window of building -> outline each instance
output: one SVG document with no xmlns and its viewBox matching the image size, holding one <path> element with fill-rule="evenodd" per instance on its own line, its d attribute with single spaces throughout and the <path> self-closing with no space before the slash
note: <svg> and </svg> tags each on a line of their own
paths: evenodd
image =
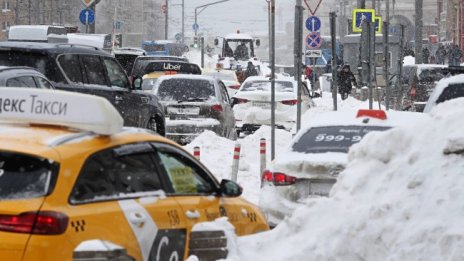
<svg viewBox="0 0 464 261">
<path fill-rule="evenodd" d="M 10 5 L 9 0 L 4 0 L 3 3 L 2 7 L 2 11 L 10 11 Z"/>
<path fill-rule="evenodd" d="M 5 32 L 9 30 L 10 24 L 8 21 L 4 21 L 3 24 L 2 31 Z"/>
</svg>

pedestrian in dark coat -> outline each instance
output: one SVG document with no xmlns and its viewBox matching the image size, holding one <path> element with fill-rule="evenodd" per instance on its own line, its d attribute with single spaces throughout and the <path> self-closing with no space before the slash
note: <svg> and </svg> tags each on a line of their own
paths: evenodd
<svg viewBox="0 0 464 261">
<path fill-rule="evenodd" d="M 340 71 L 338 71 L 338 76 L 337 74 L 338 79 L 337 83 L 338 83 L 339 92 L 341 96 L 342 99 L 344 100 L 348 98 L 348 96 L 351 92 L 352 87 L 357 85 L 355 76 L 354 75 L 351 71 L 349 65 L 344 65 Z"/>
<path fill-rule="evenodd" d="M 446 50 L 442 44 L 439 44 L 439 46 L 437 50 L 435 55 L 437 64 L 444 64 L 446 56 L 447 55 Z"/>
<path fill-rule="evenodd" d="M 422 49 L 422 53 L 423 63 L 428 64 L 429 62 L 430 51 L 429 50 L 427 47 L 425 47 Z"/>
<path fill-rule="evenodd" d="M 248 78 L 250 76 L 257 76 L 258 74 L 258 73 L 255 67 L 251 61 L 249 61 L 247 67 L 246 71 L 245 72 L 245 77 Z"/>
<path fill-rule="evenodd" d="M 461 62 L 461 57 L 462 59 L 463 54 L 461 50 L 457 44 L 452 48 L 451 54 L 450 52 L 450 57 L 449 59 L 453 61 L 450 65 L 459 66 Z"/>
</svg>

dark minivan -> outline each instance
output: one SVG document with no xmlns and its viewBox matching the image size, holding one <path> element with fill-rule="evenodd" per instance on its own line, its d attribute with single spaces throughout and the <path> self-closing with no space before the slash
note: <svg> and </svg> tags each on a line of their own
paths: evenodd
<svg viewBox="0 0 464 261">
<path fill-rule="evenodd" d="M 134 90 L 128 78 L 123 69 L 116 59 L 108 53 L 98 48 L 79 45 L 23 42 L 0 42 L 0 65 L 11 66 L 27 66 L 35 68 L 42 73 L 52 82 L 56 89 L 90 94 L 106 98 L 113 104 L 123 117 L 125 126 L 140 127 L 150 129 L 164 136 L 165 132 L 165 120 L 163 107 L 154 95 Z"/>
</svg>

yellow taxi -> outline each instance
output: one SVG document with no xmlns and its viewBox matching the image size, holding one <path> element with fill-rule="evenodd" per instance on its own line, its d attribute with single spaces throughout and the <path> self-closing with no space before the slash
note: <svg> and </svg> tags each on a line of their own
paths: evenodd
<svg viewBox="0 0 464 261">
<path fill-rule="evenodd" d="M 219 182 L 200 162 L 179 146 L 169 140 L 141 129 L 124 128 L 122 118 L 107 100 L 99 97 L 69 92 L 11 88 L 0 92 L 0 260 L 93 260 L 105 250 L 112 251 L 107 260 L 182 260 L 192 254 L 191 235 L 193 226 L 201 222 L 212 221 L 220 217 L 227 217 L 238 235 L 246 235 L 269 229 L 264 217 L 258 208 L 240 197 L 242 190 L 236 183 L 225 179 Z M 202 251 L 195 251 L 200 256 Z"/>
</svg>

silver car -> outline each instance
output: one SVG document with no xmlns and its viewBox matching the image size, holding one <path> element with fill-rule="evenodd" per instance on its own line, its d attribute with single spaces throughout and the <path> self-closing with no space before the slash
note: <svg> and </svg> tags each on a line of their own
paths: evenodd
<svg viewBox="0 0 464 261">
<path fill-rule="evenodd" d="M 187 143 L 206 130 L 210 130 L 221 136 L 236 140 L 235 121 L 226 87 L 223 82 L 210 76 L 192 75 L 170 75 L 160 77 L 152 89 L 153 93 L 157 96 L 165 108 L 166 122 L 166 137 L 170 138 L 181 144 Z"/>
</svg>

